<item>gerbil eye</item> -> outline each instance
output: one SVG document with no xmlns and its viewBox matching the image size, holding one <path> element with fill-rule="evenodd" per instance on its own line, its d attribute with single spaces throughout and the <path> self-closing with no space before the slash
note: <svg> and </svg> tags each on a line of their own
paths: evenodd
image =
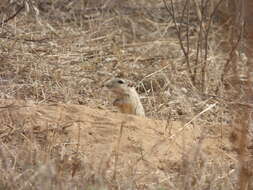
<svg viewBox="0 0 253 190">
<path fill-rule="evenodd" d="M 120 84 L 124 84 L 124 81 L 122 80 L 118 80 L 119 85 Z"/>
</svg>

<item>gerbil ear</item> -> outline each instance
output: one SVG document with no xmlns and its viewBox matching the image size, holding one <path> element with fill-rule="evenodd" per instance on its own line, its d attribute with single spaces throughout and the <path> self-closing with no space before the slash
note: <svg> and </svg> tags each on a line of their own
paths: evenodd
<svg viewBox="0 0 253 190">
<path fill-rule="evenodd" d="M 130 87 L 134 87 L 135 85 L 135 83 L 131 81 L 128 81 L 128 86 Z"/>
</svg>

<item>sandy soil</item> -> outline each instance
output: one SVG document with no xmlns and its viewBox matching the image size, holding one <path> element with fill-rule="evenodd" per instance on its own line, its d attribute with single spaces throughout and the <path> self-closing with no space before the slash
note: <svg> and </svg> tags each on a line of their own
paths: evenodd
<svg viewBox="0 0 253 190">
<path fill-rule="evenodd" d="M 215 126 L 211 127 L 201 126 L 196 126 L 192 124 L 186 125 L 179 122 L 169 122 L 149 119 L 125 114 L 115 113 L 100 109 L 92 109 L 85 106 L 66 104 L 34 105 L 33 103 L 1 100 L 0 122 L 4 124 L 2 130 L 2 134 L 7 134 L 9 142 L 15 130 L 20 130 L 22 124 L 23 132 L 25 135 L 32 134 L 37 142 L 43 147 L 47 147 L 50 152 L 57 147 L 61 147 L 61 154 L 59 160 L 63 161 L 73 166 L 73 163 L 77 164 L 81 164 L 80 159 L 90 166 L 94 172 L 105 171 L 101 168 L 106 168 L 104 175 L 114 176 L 141 178 L 141 181 L 161 181 L 166 177 L 166 173 L 177 172 L 183 168 L 183 161 L 189 162 L 199 160 L 211 162 L 225 162 L 230 163 L 236 160 L 228 139 L 230 132 L 228 127 Z M 12 125 L 12 130 L 7 133 L 8 125 Z M 79 175 L 77 171 L 73 170 L 74 175 Z M 224 130 L 221 137 L 221 130 Z M 78 154 L 79 159 L 76 159 Z"/>
</svg>

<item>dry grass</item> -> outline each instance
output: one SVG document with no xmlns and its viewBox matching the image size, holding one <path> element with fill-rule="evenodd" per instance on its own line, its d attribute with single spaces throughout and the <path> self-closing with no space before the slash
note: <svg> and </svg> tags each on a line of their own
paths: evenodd
<svg viewBox="0 0 253 190">
<path fill-rule="evenodd" d="M 21 2 L 15 1 L 10 5 L 7 1 L 0 4 L 2 24 L 0 34 L 0 99 L 16 99 L 37 104 L 60 103 L 86 105 L 93 108 L 114 110 L 103 93 L 101 86 L 105 80 L 112 76 L 121 76 L 136 82 L 136 86 L 140 93 L 148 117 L 167 121 L 178 120 L 186 123 L 180 133 L 190 126 L 189 124 L 204 126 L 199 141 L 191 152 L 184 152 L 184 145 L 182 141 L 182 156 L 181 163 L 166 163 L 159 171 L 156 167 L 153 172 L 157 172 L 159 177 L 148 182 L 145 171 L 141 176 L 133 167 L 126 172 L 122 172 L 115 166 L 114 175 L 108 177 L 109 170 L 107 166 L 114 161 L 115 157 L 104 158 L 96 168 L 85 159 L 85 153 L 77 150 L 73 153 L 68 152 L 64 145 L 58 142 L 58 134 L 64 134 L 64 126 L 69 124 L 64 122 L 61 118 L 46 130 L 42 131 L 31 121 L 20 122 L 14 112 L 10 115 L 0 115 L 7 120 L 1 124 L 0 148 L 1 162 L 0 189 L 186 189 L 236 189 L 236 181 L 238 165 L 237 160 L 231 161 L 220 158 L 207 159 L 201 148 L 202 140 L 208 136 L 217 136 L 222 147 L 224 127 L 230 125 L 233 118 L 229 105 L 231 98 L 237 95 L 237 90 L 230 82 L 231 75 L 230 56 L 233 49 L 227 36 L 226 24 L 218 22 L 216 16 L 210 24 L 207 15 L 200 19 L 198 1 L 188 6 L 196 7 L 185 17 L 181 17 L 183 10 L 183 0 L 174 4 L 175 12 L 174 19 L 162 1 L 145 0 L 141 1 L 108 1 L 102 3 L 98 1 L 41 1 L 26 1 L 24 8 Z M 211 28 L 206 43 L 199 40 L 206 36 L 201 33 L 209 23 Z M 179 41 L 175 23 L 180 27 L 181 39 L 181 45 Z M 187 54 L 182 53 L 182 45 L 187 50 Z M 167 5 L 171 7 L 169 0 Z M 222 154 L 226 155 L 225 149 Z"/>
</svg>

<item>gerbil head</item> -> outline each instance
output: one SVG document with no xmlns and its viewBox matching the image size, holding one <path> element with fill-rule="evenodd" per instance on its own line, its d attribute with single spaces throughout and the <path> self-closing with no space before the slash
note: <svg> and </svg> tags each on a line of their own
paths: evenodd
<svg viewBox="0 0 253 190">
<path fill-rule="evenodd" d="M 133 83 L 127 80 L 126 80 L 119 78 L 114 78 L 110 80 L 105 83 L 104 86 L 111 90 L 113 92 L 117 94 L 124 94 L 126 89 L 129 87 L 133 87 Z"/>
</svg>

